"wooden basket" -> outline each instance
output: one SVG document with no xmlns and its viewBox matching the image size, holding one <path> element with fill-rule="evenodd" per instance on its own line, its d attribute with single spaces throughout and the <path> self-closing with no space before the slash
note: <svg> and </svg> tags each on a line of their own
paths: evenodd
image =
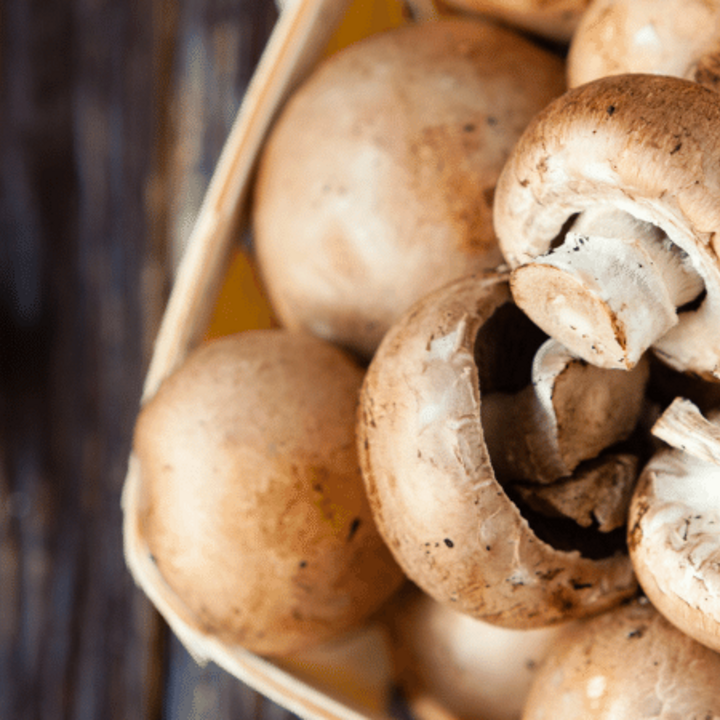
<svg viewBox="0 0 720 720">
<path fill-rule="evenodd" d="M 323 55 L 334 33 L 351 4 L 350 0 L 296 0 L 278 5 L 284 6 L 247 92 L 210 183 L 177 274 L 156 341 L 143 391 L 143 402 L 152 397 L 163 380 L 182 364 L 189 352 L 203 340 L 237 241 L 247 224 L 247 200 L 254 164 L 270 125 L 285 99 Z M 379 622 L 372 623 L 356 634 L 289 660 L 269 661 L 236 646 L 230 646 L 197 629 L 187 609 L 161 577 L 138 527 L 138 493 L 141 481 L 137 460 L 131 455 L 123 492 L 125 559 L 133 577 L 192 655 L 201 663 L 210 660 L 283 707 L 303 717 L 317 719 L 389 718 L 388 701 L 392 678 L 385 630 Z M 433 13 L 432 0 L 418 0 L 413 6 L 420 17 Z M 439 711 L 439 717 L 449 718 L 449 714 Z"/>
</svg>

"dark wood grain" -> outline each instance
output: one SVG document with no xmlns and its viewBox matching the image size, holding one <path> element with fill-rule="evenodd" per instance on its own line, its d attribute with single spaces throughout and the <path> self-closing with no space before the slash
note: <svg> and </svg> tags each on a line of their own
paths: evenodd
<svg viewBox="0 0 720 720">
<path fill-rule="evenodd" d="M 288 717 L 285 713 L 215 667 L 198 668 L 173 637 L 130 576 L 123 561 L 120 498 L 142 382 L 178 255 L 176 242 L 189 227 L 251 73 L 276 17 L 272 0 L 5 0 L 0 9 L 0 528 L 0 718 L 95 720 Z"/>
</svg>

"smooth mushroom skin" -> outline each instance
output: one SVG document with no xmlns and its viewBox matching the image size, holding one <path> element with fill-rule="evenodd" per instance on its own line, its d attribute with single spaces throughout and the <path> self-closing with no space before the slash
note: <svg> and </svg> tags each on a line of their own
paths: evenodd
<svg viewBox="0 0 720 720">
<path fill-rule="evenodd" d="M 470 617 L 445 604 L 441 604 L 411 585 L 407 590 L 395 596 L 388 606 L 387 616 L 395 671 L 395 682 L 400 688 L 413 716 L 418 720 L 430 720 L 438 715 L 422 712 L 429 704 L 464 720 L 518 720 L 533 679 L 544 658 L 566 625 L 557 625 L 530 630 L 518 630 L 499 627 Z"/>
<path fill-rule="evenodd" d="M 478 332 L 499 308 L 511 302 L 506 274 L 465 277 L 425 297 L 403 316 L 387 334 L 372 361 L 363 384 L 359 413 L 358 439 L 362 471 L 378 529 L 406 574 L 432 597 L 474 617 L 507 627 L 532 628 L 603 611 L 633 593 L 637 585 L 626 554 L 619 553 L 600 559 L 584 558 L 578 550 L 561 551 L 539 539 L 494 475 L 480 420 L 481 391 L 474 350 Z"/>
<path fill-rule="evenodd" d="M 387 328 L 411 304 L 427 292 L 461 275 L 498 266 L 502 259 L 492 227 L 492 206 L 495 183 L 510 150 L 533 115 L 565 90 L 564 61 L 512 31 L 487 22 L 457 18 L 414 24 L 373 35 L 328 58 L 292 96 L 272 129 L 260 159 L 253 205 L 254 239 L 260 270 L 273 306 L 284 326 L 306 330 L 370 358 Z"/>
<path fill-rule="evenodd" d="M 521 720 L 638 720 L 645 717 L 663 720 L 711 720 L 720 716 L 720 655 L 685 635 L 663 618 L 646 598 L 640 598 L 589 620 L 575 623 L 560 634 L 553 649 L 547 654 L 534 679 Z"/>
<path fill-rule="evenodd" d="M 687 453 L 679 448 L 667 448 L 656 453 L 643 470 L 632 497 L 628 525 L 628 544 L 631 559 L 640 583 L 655 606 L 668 620 L 698 642 L 720 652 L 720 465 L 720 415 L 711 415 L 714 436 L 708 435 L 704 446 L 691 436 Z M 678 446 L 682 443 L 682 431 L 674 433 Z M 672 407 L 666 412 L 676 412 Z"/>
<path fill-rule="evenodd" d="M 198 348 L 143 407 L 136 423 L 134 450 L 140 469 L 139 529 L 164 579 L 187 608 L 187 622 L 197 630 L 263 655 L 282 656 L 325 641 L 359 625 L 405 581 L 374 526 L 359 470 L 354 435 L 356 403 L 364 371 L 337 348 L 314 337 L 277 330 L 257 330 L 220 339 Z"/>
<path fill-rule="evenodd" d="M 573 35 L 569 50 L 567 64 L 568 86 L 574 87 L 604 76 L 628 73 L 649 73 L 679 77 L 698 82 L 716 90 L 720 89 L 720 2 L 716 0 L 593 0 L 588 6 Z"/>
<path fill-rule="evenodd" d="M 699 276 L 703 287 L 694 304 L 677 313 L 677 324 L 650 345 L 660 358 L 679 371 L 690 371 L 709 380 L 720 380 L 720 271 L 717 260 L 720 220 L 720 95 L 687 80 L 639 74 L 605 77 L 569 91 L 537 115 L 517 144 L 499 179 L 495 197 L 495 227 L 505 258 L 516 273 L 531 267 L 535 260 L 555 252 L 569 224 L 582 213 L 604 207 L 614 214 L 619 211 L 661 230 L 684 265 Z M 590 362 L 599 362 L 596 353 L 604 351 L 593 334 L 596 327 L 611 328 L 622 346 L 623 330 L 615 320 L 602 317 L 603 303 L 621 297 L 627 279 L 612 269 L 618 249 L 605 256 L 600 250 L 603 238 L 594 238 L 593 262 L 606 269 L 611 281 L 597 299 L 600 315 L 570 319 L 570 315 L 587 299 L 587 286 L 579 275 L 576 298 L 570 299 L 567 281 L 561 294 L 539 294 L 529 284 L 526 299 L 514 298 L 538 325 Z M 636 284 L 639 297 L 652 263 L 617 266 Z M 646 307 L 634 306 L 635 321 L 645 311 L 650 322 L 656 308 L 648 298 Z M 567 323 L 555 307 L 567 307 Z M 576 256 L 588 250 L 583 243 L 578 243 Z M 621 357 L 616 365 L 623 368 L 630 363 Z M 628 257 L 634 257 L 632 248 L 628 247 Z M 545 319 L 536 317 L 547 309 Z M 615 362 L 613 355 L 601 359 Z"/>
<path fill-rule="evenodd" d="M 591 0 L 443 0 L 448 7 L 486 15 L 503 21 L 513 26 L 558 43 L 567 43 L 573 35 L 583 14 Z"/>
</svg>

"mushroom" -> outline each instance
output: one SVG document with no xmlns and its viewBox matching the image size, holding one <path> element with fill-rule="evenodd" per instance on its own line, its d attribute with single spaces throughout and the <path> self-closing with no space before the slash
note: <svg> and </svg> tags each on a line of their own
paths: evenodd
<svg viewBox="0 0 720 720">
<path fill-rule="evenodd" d="M 329 57 L 292 96 L 272 129 L 261 156 L 254 193 L 253 228 L 260 271 L 280 321 L 289 328 L 307 330 L 369 358 L 390 324 L 418 297 L 460 275 L 497 266 L 502 260 L 492 228 L 492 206 L 495 183 L 511 148 L 532 116 L 565 89 L 563 61 L 516 33 L 479 20 L 447 19 L 410 25 L 375 34 Z"/>
<path fill-rule="evenodd" d="M 493 392 L 484 397 L 481 409 L 483 434 L 496 475 L 500 477 L 551 482 L 571 475 L 581 462 L 597 457 L 602 450 L 629 437 L 637 423 L 643 406 L 644 390 L 648 377 L 648 362 L 639 363 L 631 372 L 609 371 L 589 365 L 551 337 L 540 347 L 533 359 L 530 384 L 518 393 Z M 515 432 L 508 434 L 507 427 L 513 427 Z"/>
<path fill-rule="evenodd" d="M 663 618 L 646 598 L 640 598 L 589 620 L 576 623 L 564 629 L 535 675 L 521 720 L 636 720 L 640 718 L 685 719 L 708 719 L 720 716 L 720 655 L 685 635 Z"/>
<path fill-rule="evenodd" d="M 652 431 L 670 445 L 654 455 L 641 474 L 630 505 L 628 540 L 630 556 L 640 583 L 653 604 L 669 621 L 699 642 L 720 652 L 720 412 L 716 410 L 705 418 L 694 404 L 684 399 L 678 399 L 663 413 Z"/>
<path fill-rule="evenodd" d="M 341 351 L 319 339 L 280 330 L 257 330 L 219 339 L 198 348 L 143 407 L 136 423 L 134 446 L 140 473 L 139 530 L 163 578 L 183 604 L 189 625 L 228 644 L 237 644 L 262 655 L 281 656 L 324 641 L 359 625 L 397 589 L 404 579 L 375 528 L 362 483 L 354 441 L 354 414 L 363 371 Z"/>
<path fill-rule="evenodd" d="M 449 7 L 500 19 L 510 25 L 559 43 L 565 43 L 570 40 L 590 0 L 517 0 L 444 0 L 444 4 Z"/>
<path fill-rule="evenodd" d="M 438 602 L 451 603 L 460 612 L 504 627 L 533 628 L 602 611 L 632 594 L 637 586 L 625 552 L 606 537 L 590 533 L 597 546 L 568 547 L 564 528 L 553 536 L 551 530 L 542 539 L 496 477 L 484 438 L 480 407 L 490 392 L 519 390 L 529 379 L 528 367 L 540 342 L 537 331 L 511 301 L 506 274 L 486 274 L 457 280 L 416 303 L 388 332 L 371 362 L 361 391 L 358 430 L 361 466 L 377 527 L 407 576 Z M 517 430 L 509 423 L 509 436 Z"/>
<path fill-rule="evenodd" d="M 627 73 L 649 73 L 679 77 L 698 82 L 712 89 L 720 89 L 720 2 L 716 0 L 593 0 L 588 6 L 573 35 L 568 54 L 567 69 L 569 87 L 574 87 L 603 76 Z"/>
<path fill-rule="evenodd" d="M 537 115 L 519 141 L 501 174 L 495 197 L 495 227 L 505 258 L 513 270 L 511 283 L 514 301 L 546 332 L 590 363 L 609 368 L 632 368 L 648 347 L 676 370 L 692 372 L 709 380 L 720 380 L 720 269 L 717 261 L 720 221 L 720 96 L 693 82 L 676 78 L 637 74 L 604 77 L 569 91 Z"/>
<path fill-rule="evenodd" d="M 465 720 L 517 720 L 520 716 L 532 681 L 543 660 L 566 625 L 564 624 L 528 630 L 520 630 L 504 628 L 472 618 L 447 605 L 440 604 L 413 586 L 395 596 L 387 607 L 391 651 L 395 672 L 395 681 L 415 720 L 431 720 L 448 715 Z"/>
</svg>

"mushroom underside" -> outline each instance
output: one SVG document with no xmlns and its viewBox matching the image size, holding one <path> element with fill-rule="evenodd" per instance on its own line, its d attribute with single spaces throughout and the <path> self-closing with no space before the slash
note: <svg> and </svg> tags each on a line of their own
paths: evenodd
<svg viewBox="0 0 720 720">
<path fill-rule="evenodd" d="M 622 531 L 600 532 L 598 519 L 581 510 L 586 527 L 553 511 L 532 510 L 507 481 L 496 477 L 483 437 L 480 410 L 482 398 L 500 389 L 507 393 L 526 385 L 532 358 L 544 337 L 511 302 L 504 274 L 466 277 L 420 300 L 388 333 L 370 365 L 361 394 L 358 437 L 363 474 L 378 528 L 406 574 L 432 597 L 474 617 L 508 627 L 537 627 L 602 611 L 632 594 L 637 586 L 625 551 Z M 576 544 L 567 543 L 568 526 L 572 525 Z"/>
<path fill-rule="evenodd" d="M 666 447 L 656 453 L 646 465 L 636 487 L 630 506 L 628 537 L 630 557 L 641 585 L 658 610 L 673 624 L 704 645 L 720 652 L 720 612 L 717 607 L 720 596 L 720 451 L 720 428 L 717 413 L 711 413 L 707 421 L 693 404 L 679 399 L 665 411 L 653 428 L 652 432 L 676 447 Z"/>
<path fill-rule="evenodd" d="M 548 483 L 539 484 L 529 477 L 503 477 L 495 474 L 508 497 L 518 508 L 534 534 L 545 543 L 562 552 L 579 551 L 582 556 L 592 559 L 608 558 L 626 551 L 625 526 L 630 499 L 636 481 L 639 459 L 647 457 L 648 447 L 642 433 L 638 431 L 608 446 L 598 455 L 580 462 L 569 475 L 557 477 Z M 485 401 L 495 393 L 519 393 L 528 387 L 533 356 L 547 336 L 512 302 L 498 307 L 479 330 L 474 341 L 474 358 L 478 371 L 479 387 Z M 494 467 L 493 452 L 489 447 L 490 461 Z M 581 393 L 586 389 L 578 385 L 576 392 Z M 614 520 L 607 519 L 614 514 Z"/>
<path fill-rule="evenodd" d="M 513 270 L 513 296 L 540 327 L 589 361 L 606 367 L 631 367 L 649 346 L 661 359 L 679 371 L 690 371 L 709 380 L 720 380 L 720 334 L 716 318 L 720 309 L 720 272 L 716 258 L 717 228 L 720 224 L 720 164 L 716 151 L 720 121 L 720 96 L 692 82 L 676 78 L 634 74 L 605 77 L 571 90 L 539 113 L 518 142 L 500 177 L 495 196 L 495 228 L 505 257 Z"/>
<path fill-rule="evenodd" d="M 706 323 L 710 306 L 717 302 L 715 296 L 707 305 L 708 287 L 703 273 L 698 271 L 705 263 L 697 258 L 702 252 L 686 252 L 681 246 L 693 248 L 690 239 L 671 240 L 662 217 L 649 212 L 644 219 L 637 215 L 638 210 L 620 198 L 614 203 L 608 202 L 586 207 L 567 216 L 560 215 L 561 230 L 548 243 L 545 251 L 517 266 L 511 280 L 514 298 L 548 334 L 571 348 L 589 362 L 602 367 L 628 369 L 633 368 L 652 346 L 662 360 L 677 354 L 664 348 L 664 343 L 672 343 L 674 333 L 686 334 L 686 325 Z"/>
</svg>

